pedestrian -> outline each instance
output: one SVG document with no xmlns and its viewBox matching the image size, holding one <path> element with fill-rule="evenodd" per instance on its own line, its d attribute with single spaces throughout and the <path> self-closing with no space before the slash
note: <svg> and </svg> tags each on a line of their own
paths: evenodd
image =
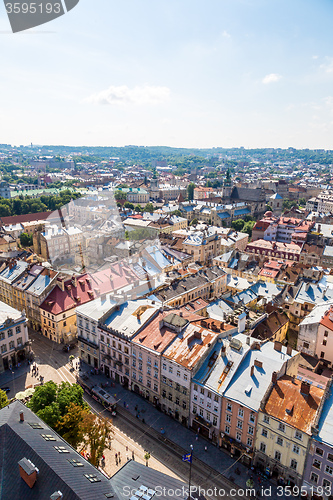
<svg viewBox="0 0 333 500">
<path fill-rule="evenodd" d="M 198 434 L 196 434 L 196 441 L 198 441 Z"/>
<path fill-rule="evenodd" d="M 124 400 L 123 406 L 124 404 L 124 408 L 126 408 L 126 402 Z"/>
<path fill-rule="evenodd" d="M 126 454 L 126 460 L 129 461 L 130 460 L 128 454 Z"/>
<path fill-rule="evenodd" d="M 121 464 L 121 457 L 119 453 L 119 464 Z"/>
<path fill-rule="evenodd" d="M 126 446 L 126 452 L 128 452 L 128 446 Z"/>
<path fill-rule="evenodd" d="M 133 450 L 132 452 L 132 459 L 134 462 L 135 459 L 135 455 Z"/>
<path fill-rule="evenodd" d="M 204 450 L 205 448 L 205 452 L 207 452 L 207 446 L 205 446 Z"/>
</svg>

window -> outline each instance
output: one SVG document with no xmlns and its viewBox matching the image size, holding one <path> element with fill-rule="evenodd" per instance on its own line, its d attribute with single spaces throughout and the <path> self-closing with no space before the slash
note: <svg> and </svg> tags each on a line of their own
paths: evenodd
<svg viewBox="0 0 333 500">
<path fill-rule="evenodd" d="M 328 475 L 333 475 L 333 468 L 331 466 L 327 465 L 325 469 L 325 473 L 330 474 Z"/>
<path fill-rule="evenodd" d="M 268 416 L 266 415 L 264 415 L 263 420 L 265 423 L 269 424 L 270 420 Z"/>
<path fill-rule="evenodd" d="M 228 434 L 230 433 L 230 429 L 229 425 L 225 425 L 225 433 Z"/>
<path fill-rule="evenodd" d="M 100 482 L 102 480 L 95 474 L 84 474 L 85 477 L 92 483 Z"/>
<path fill-rule="evenodd" d="M 328 453 L 327 458 L 327 460 L 333 462 L 333 455 L 330 453 Z"/>
<path fill-rule="evenodd" d="M 211 419 L 211 415 L 208 411 L 206 414 L 206 419 L 209 423 Z"/>
<path fill-rule="evenodd" d="M 328 337 L 328 332 L 326 329 L 324 332 L 324 337 Z"/>
<path fill-rule="evenodd" d="M 299 440 L 302 440 L 302 433 L 299 431 L 295 431 L 295 438 Z"/>
<path fill-rule="evenodd" d="M 188 378 L 187 374 L 184 374 L 184 380 L 187 381 L 188 379 Z"/>
<path fill-rule="evenodd" d="M 323 339 L 323 343 L 322 344 L 323 346 L 327 346 L 327 340 L 325 339 Z"/>
<path fill-rule="evenodd" d="M 180 372 L 181 371 L 177 370 L 177 377 L 180 377 Z"/>
<path fill-rule="evenodd" d="M 200 404 L 202 404 L 203 406 L 204 402 L 204 398 L 200 397 Z"/>
<path fill-rule="evenodd" d="M 183 405 L 182 403 L 183 409 L 186 409 L 187 406 L 186 401 L 183 401 Z"/>
<path fill-rule="evenodd" d="M 194 384 L 194 390 L 197 391 L 198 389 L 198 388 L 197 384 Z"/>
<path fill-rule="evenodd" d="M 294 459 L 291 460 L 290 468 L 294 470 L 297 470 L 297 466 L 298 464 L 296 460 Z"/>
<path fill-rule="evenodd" d="M 139 379 L 138 377 L 139 382 L 141 382 L 142 384 L 143 378 L 141 374 L 139 374 Z"/>
<path fill-rule="evenodd" d="M 163 370 L 166 370 L 167 368 L 166 363 L 163 363 L 162 368 L 163 366 Z"/>
<path fill-rule="evenodd" d="M 321 358 L 324 358 L 325 356 L 325 352 L 322 351 L 320 355 Z"/>
<path fill-rule="evenodd" d="M 60 453 L 70 453 L 70 450 L 69 450 L 63 446 L 54 446 L 55 449 Z"/>
<path fill-rule="evenodd" d="M 320 470 L 321 468 L 321 461 L 317 460 L 319 459 L 314 459 L 313 463 L 313 467 Z"/>
<path fill-rule="evenodd" d="M 236 433 L 236 441 L 239 441 L 240 442 L 242 438 L 242 434 L 238 431 Z"/>
<path fill-rule="evenodd" d="M 227 408 L 226 408 L 228 412 L 232 412 L 232 404 L 228 403 L 227 404 Z"/>
<path fill-rule="evenodd" d="M 244 411 L 241 407 L 238 411 L 238 417 L 243 418 L 244 416 Z"/>
<path fill-rule="evenodd" d="M 9 337 L 13 336 L 13 332 L 12 329 L 8 329 L 7 336 L 8 334 L 8 338 Z"/>
<path fill-rule="evenodd" d="M 243 425 L 243 422 L 239 420 L 237 420 L 237 427 L 238 429 L 242 429 Z"/>
<path fill-rule="evenodd" d="M 325 488 L 329 490 L 331 490 L 331 482 L 329 480 L 325 479 L 323 479 L 323 488 Z"/>
<path fill-rule="evenodd" d="M 261 435 L 266 438 L 267 438 L 268 433 L 267 430 L 268 429 L 263 428 L 262 431 Z"/>
<path fill-rule="evenodd" d="M 19 326 L 16 327 L 16 332 L 17 334 L 21 332 L 21 327 Z"/>
<path fill-rule="evenodd" d="M 218 402 L 219 398 L 218 400 L 218 395 L 214 395 L 214 401 L 217 402 Z"/>
<path fill-rule="evenodd" d="M 283 446 L 283 439 L 280 437 L 277 438 L 277 443 L 278 445 Z"/>
<path fill-rule="evenodd" d="M 75 467 L 83 467 L 84 465 L 84 464 L 76 459 L 68 459 L 68 462 L 71 464 Z"/>
<path fill-rule="evenodd" d="M 231 415 L 227 414 L 226 415 L 226 422 L 229 422 L 230 424 L 231 420 Z"/>
<path fill-rule="evenodd" d="M 15 345 L 15 342 L 14 341 L 10 341 L 9 344 L 9 350 L 14 349 Z"/>
<path fill-rule="evenodd" d="M 162 382 L 165 383 L 166 383 L 167 380 L 165 376 L 162 377 Z"/>
<path fill-rule="evenodd" d="M 310 479 L 311 481 L 312 482 L 316 484 L 318 483 L 319 476 L 316 473 L 312 472 L 311 475 Z"/>
<path fill-rule="evenodd" d="M 205 391 L 204 388 L 201 387 L 200 389 L 200 393 L 204 395 Z"/>
<path fill-rule="evenodd" d="M 154 391 L 157 392 L 158 392 L 158 386 L 155 382 L 154 384 Z"/>
<path fill-rule="evenodd" d="M 279 423 L 278 430 L 282 432 L 285 432 L 285 424 L 281 423 Z"/>
<path fill-rule="evenodd" d="M 217 426 L 217 418 L 215 415 L 213 418 L 213 425 L 216 426 Z"/>
<path fill-rule="evenodd" d="M 151 369 L 148 365 L 147 370 L 147 374 L 150 375 L 151 375 Z"/>
<path fill-rule="evenodd" d="M 275 451 L 275 455 L 274 456 L 275 460 L 279 461 L 280 463 L 281 457 L 281 453 L 279 451 Z"/>
<path fill-rule="evenodd" d="M 7 350 L 7 345 L 5 344 L 1 346 L 1 353 L 5 353 Z"/>
<path fill-rule="evenodd" d="M 251 413 L 249 417 L 249 422 L 254 423 L 255 421 L 255 414 L 253 413 Z"/>
<path fill-rule="evenodd" d="M 202 418 L 203 416 L 203 409 L 200 408 L 199 410 L 199 414 Z"/>
<path fill-rule="evenodd" d="M 293 445 L 293 450 L 292 450 L 295 454 L 299 454 L 300 450 L 299 446 L 295 445 Z"/>
<path fill-rule="evenodd" d="M 317 447 L 315 451 L 316 454 L 320 456 L 323 456 L 323 450 Z"/>
<path fill-rule="evenodd" d="M 162 393 L 162 397 L 165 398 L 166 396 L 166 390 L 163 390 Z"/>
<path fill-rule="evenodd" d="M 197 406 L 195 405 L 193 405 L 193 413 L 196 414 L 197 412 Z"/>
<path fill-rule="evenodd" d="M 172 366 L 169 366 L 169 373 L 173 373 L 173 369 Z"/>
<path fill-rule="evenodd" d="M 0 341 L 5 339 L 5 334 L 6 333 L 2 332 L 0 334 Z M 45 323 L 45 320 L 44 321 Z"/>
<path fill-rule="evenodd" d="M 263 453 L 267 452 L 266 451 L 266 444 L 262 443 L 260 443 L 260 451 Z"/>
<path fill-rule="evenodd" d="M 248 428 L 248 434 L 253 435 L 254 433 L 254 427 L 250 426 Z"/>
<path fill-rule="evenodd" d="M 56 439 L 53 435 L 49 434 L 41 434 L 41 436 L 45 439 L 43 440 L 50 441 L 56 441 Z"/>
<path fill-rule="evenodd" d="M 147 364 L 150 365 L 151 365 L 151 357 L 148 356 L 147 359 Z"/>
<path fill-rule="evenodd" d="M 307 342 L 303 342 L 303 348 L 308 349 L 309 349 L 309 343 Z"/>
<path fill-rule="evenodd" d="M 253 439 L 249 437 L 247 439 L 247 446 L 252 447 L 253 445 Z"/>
<path fill-rule="evenodd" d="M 212 392 L 208 391 L 207 396 L 207 398 L 211 399 L 211 393 Z"/>
<path fill-rule="evenodd" d="M 147 387 L 150 388 L 151 388 L 151 380 L 149 379 L 147 379 Z"/>
</svg>

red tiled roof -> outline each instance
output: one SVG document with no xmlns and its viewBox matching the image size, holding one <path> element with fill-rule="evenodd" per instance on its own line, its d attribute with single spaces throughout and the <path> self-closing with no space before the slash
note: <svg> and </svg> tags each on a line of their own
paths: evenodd
<svg viewBox="0 0 333 500">
<path fill-rule="evenodd" d="M 124 266 L 119 263 L 115 263 L 112 267 L 106 270 L 100 271 L 94 274 L 84 274 L 65 280 L 64 285 L 64 292 L 58 284 L 46 298 L 40 307 L 42 309 L 53 314 L 58 314 L 64 311 L 69 310 L 96 298 L 102 294 L 117 290 L 131 283 L 139 277 L 130 269 Z M 74 286 L 74 280 L 76 277 L 77 286 Z"/>
<path fill-rule="evenodd" d="M 41 220 L 45 220 L 54 212 L 50 211 L 47 211 L 49 212 L 41 212 L 30 214 L 25 214 L 14 216 L 10 216 L 2 217 L 1 216 L 0 221 L 2 225 L 16 224 L 20 223 L 31 222 Z"/>
</svg>

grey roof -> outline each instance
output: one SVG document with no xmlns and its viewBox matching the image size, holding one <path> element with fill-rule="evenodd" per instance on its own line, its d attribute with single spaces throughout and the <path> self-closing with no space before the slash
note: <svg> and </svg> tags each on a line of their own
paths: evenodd
<svg viewBox="0 0 333 500">
<path fill-rule="evenodd" d="M 234 187 L 232 190 L 230 197 L 232 199 L 237 199 L 247 201 L 251 201 L 256 202 L 261 201 L 265 201 L 265 194 L 260 188 L 256 188 L 254 189 L 248 188 Z"/>
<path fill-rule="evenodd" d="M 19 311 L 10 306 L 5 303 L 0 301 L 0 328 L 4 325 L 5 321 L 9 318 L 16 320 L 22 317 L 22 312 Z"/>
<path fill-rule="evenodd" d="M 114 500 L 120 498 L 113 487 L 112 482 L 80 455 L 58 435 L 31 411 L 20 402 L 16 401 L 0 411 L 0 447 L 1 451 L 0 458 L 0 500 L 44 500 L 50 498 L 55 491 L 60 490 L 63 494 L 63 498 L 67 500 L 105 500 L 107 493 L 113 493 Z M 30 460 L 39 470 L 35 485 L 31 489 L 20 476 L 18 462 L 24 458 Z M 83 474 L 95 474 L 99 482 L 91 483 Z M 74 467 L 68 460 L 75 459 L 83 463 L 83 467 Z M 69 453 L 59 453 L 53 446 L 64 446 Z M 46 441 L 41 434 L 48 434 L 55 438 L 55 441 Z M 20 411 L 24 411 L 24 422 L 20 422 Z M 40 424 L 42 429 L 34 428 L 29 424 Z"/>
<path fill-rule="evenodd" d="M 28 266 L 29 265 L 27 262 L 23 261 L 18 261 L 13 267 L 7 266 L 0 274 L 0 279 L 6 282 L 11 284 L 15 280 L 22 274 Z"/>
<path fill-rule="evenodd" d="M 333 247 L 331 246 L 325 246 L 323 253 L 323 257 L 333 257 Z"/>
<path fill-rule="evenodd" d="M 325 401 L 319 421 L 318 428 L 319 426 L 319 431 L 318 436 L 314 436 L 316 440 L 324 443 L 333 448 L 333 394 L 331 390 L 328 397 Z"/>
<path fill-rule="evenodd" d="M 116 473 L 112 478 L 112 482 L 115 486 L 121 500 L 129 500 L 129 496 L 125 494 L 128 490 L 133 491 L 133 496 L 136 490 L 140 490 L 140 486 L 148 488 L 159 494 L 153 496 L 153 499 L 158 498 L 169 500 L 169 499 L 186 500 L 188 495 L 184 494 L 186 491 L 186 484 L 177 479 L 145 466 L 135 461 L 130 460 L 120 469 Z M 173 496 L 172 492 L 176 492 Z"/>
</svg>

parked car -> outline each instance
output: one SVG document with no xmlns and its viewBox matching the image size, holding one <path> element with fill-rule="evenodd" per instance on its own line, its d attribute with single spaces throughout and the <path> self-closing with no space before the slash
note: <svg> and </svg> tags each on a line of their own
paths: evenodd
<svg viewBox="0 0 333 500">
<path fill-rule="evenodd" d="M 70 350 L 75 349 L 76 345 L 76 343 L 72 342 L 74 343 L 66 344 L 63 346 L 63 351 L 68 352 Z"/>
</svg>

